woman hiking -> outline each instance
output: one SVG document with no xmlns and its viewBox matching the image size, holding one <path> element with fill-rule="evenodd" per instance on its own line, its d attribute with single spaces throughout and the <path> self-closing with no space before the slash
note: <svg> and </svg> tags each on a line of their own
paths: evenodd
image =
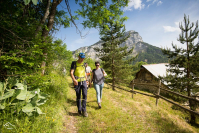
<svg viewBox="0 0 199 133">
<path fill-rule="evenodd" d="M 100 64 L 97 60 L 97 62 L 95 62 L 96 69 L 93 69 L 92 72 L 91 82 L 93 82 L 94 87 L 96 91 L 96 95 L 99 109 L 101 109 L 102 96 L 102 92 L 104 84 L 104 76 L 108 76 L 107 75 L 104 70 L 105 69 L 100 68 Z"/>
</svg>

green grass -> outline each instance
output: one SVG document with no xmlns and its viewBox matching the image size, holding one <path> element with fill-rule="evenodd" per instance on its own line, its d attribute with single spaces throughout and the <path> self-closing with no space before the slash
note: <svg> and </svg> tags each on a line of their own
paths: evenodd
<svg viewBox="0 0 199 133">
<path fill-rule="evenodd" d="M 190 125 L 186 122 L 185 118 L 189 116 L 189 115 L 182 112 L 178 110 L 173 110 L 171 104 L 167 102 L 160 99 L 159 103 L 157 108 L 155 104 L 156 103 L 156 99 L 138 94 L 134 95 L 134 99 L 132 99 L 132 94 L 121 90 L 117 89 L 117 91 L 113 91 L 106 86 L 103 91 L 102 105 L 102 109 L 98 109 L 95 90 L 92 88 L 88 90 L 87 111 L 89 115 L 88 118 L 82 116 L 78 116 L 74 114 L 77 113 L 77 108 L 75 102 L 75 91 L 69 88 L 68 95 L 69 100 L 72 104 L 69 108 L 70 112 L 74 112 L 72 113 L 72 117 L 74 117 L 76 122 L 75 126 L 78 133 L 91 132 L 113 132 L 130 133 L 134 132 L 145 133 L 145 132 L 150 133 L 155 133 L 153 132 L 162 133 L 172 133 L 176 132 L 183 133 L 194 133 L 199 132 L 199 128 L 194 127 Z"/>
<path fill-rule="evenodd" d="M 45 114 L 36 117 L 28 117 L 24 115 L 20 117 L 18 116 L 9 116 L 9 112 L 3 115 L 0 115 L 1 120 L 0 123 L 0 132 L 5 133 L 19 132 L 26 133 L 72 133 L 74 132 L 83 133 L 87 132 L 92 133 L 104 132 L 113 133 L 117 132 L 122 133 L 146 133 L 195 133 L 199 132 L 199 128 L 191 126 L 186 120 L 189 115 L 179 110 L 172 110 L 172 104 L 160 99 L 157 108 L 155 104 L 157 99 L 138 94 L 134 95 L 134 97 L 132 100 L 132 94 L 128 92 L 122 90 L 116 89 L 116 91 L 112 91 L 111 87 L 105 85 L 103 91 L 102 104 L 102 108 L 98 110 L 98 106 L 96 98 L 96 93 L 93 87 L 88 90 L 87 109 L 89 117 L 78 116 L 77 111 L 75 90 L 72 87 L 72 83 L 71 78 L 66 76 L 64 77 L 54 73 L 50 88 L 49 87 L 48 92 L 51 96 L 46 104 L 42 105 L 41 109 Z M 3 125 L 9 122 L 16 127 L 12 129 L 9 129 Z"/>
</svg>

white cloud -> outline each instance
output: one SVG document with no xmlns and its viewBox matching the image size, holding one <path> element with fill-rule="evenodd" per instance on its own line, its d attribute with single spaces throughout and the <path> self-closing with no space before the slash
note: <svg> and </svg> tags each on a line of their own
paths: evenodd
<svg viewBox="0 0 199 133">
<path fill-rule="evenodd" d="M 156 2 L 158 2 L 158 0 L 154 0 L 153 3 L 154 4 Z"/>
<path fill-rule="evenodd" d="M 146 7 L 148 8 L 152 5 L 150 4 Z"/>
<path fill-rule="evenodd" d="M 146 5 L 142 4 L 142 0 L 130 0 L 130 2 L 129 2 L 127 7 L 124 8 L 124 11 L 131 11 L 133 7 L 135 9 L 140 9 L 140 10 L 144 8 L 145 6 Z"/>
<path fill-rule="evenodd" d="M 158 7 L 159 6 L 164 2 L 157 0 L 153 0 L 153 2 L 152 2 L 149 4 L 148 4 L 147 8 L 151 7 L 150 6 L 155 4 L 156 2 Z M 147 2 L 150 2 L 152 0 L 147 0 Z"/>
<path fill-rule="evenodd" d="M 161 1 L 160 0 L 157 4 L 158 7 L 160 5 L 164 2 Z"/>
<path fill-rule="evenodd" d="M 176 26 L 175 27 L 169 26 L 163 26 L 165 32 L 180 32 L 180 30 L 178 26 L 177 27 L 178 23 L 179 22 L 175 22 Z"/>
</svg>

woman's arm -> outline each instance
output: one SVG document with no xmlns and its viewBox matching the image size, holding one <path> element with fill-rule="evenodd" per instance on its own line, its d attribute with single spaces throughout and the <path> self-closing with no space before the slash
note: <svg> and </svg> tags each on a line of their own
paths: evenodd
<svg viewBox="0 0 199 133">
<path fill-rule="evenodd" d="M 103 75 L 106 76 L 108 75 L 106 73 L 103 69 Z"/>
</svg>

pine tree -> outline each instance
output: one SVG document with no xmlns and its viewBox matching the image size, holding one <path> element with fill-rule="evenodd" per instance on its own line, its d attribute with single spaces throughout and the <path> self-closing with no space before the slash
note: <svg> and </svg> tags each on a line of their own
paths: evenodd
<svg viewBox="0 0 199 133">
<path fill-rule="evenodd" d="M 178 39 L 177 39 L 181 44 L 185 44 L 186 45 L 186 49 L 178 47 L 172 43 L 172 48 L 173 46 L 174 52 L 169 49 L 162 49 L 162 52 L 167 55 L 170 60 L 168 67 L 168 74 L 164 79 L 168 84 L 169 87 L 173 90 L 180 93 L 185 94 L 188 96 L 192 96 L 197 92 L 199 91 L 199 85 L 196 83 L 199 81 L 198 76 L 199 78 L 199 61 L 198 63 L 199 58 L 198 57 L 199 43 L 198 43 L 194 45 L 194 40 L 198 37 L 199 33 L 198 24 L 198 20 L 196 23 L 194 28 L 194 23 L 190 23 L 189 19 L 190 18 L 185 15 L 184 16 L 184 27 L 183 24 L 179 24 L 179 28 L 181 29 L 181 34 L 180 34 Z M 196 103 L 192 101 L 194 100 L 189 100 L 189 108 L 195 111 L 196 109 Z M 191 116 L 191 123 L 195 123 L 196 118 L 192 113 Z"/>
<path fill-rule="evenodd" d="M 103 66 L 108 74 L 111 76 L 112 80 L 112 89 L 115 90 L 115 87 L 114 87 L 116 83 L 120 83 L 121 80 L 126 79 L 128 78 L 126 77 L 132 77 L 132 74 L 133 66 L 129 64 L 133 64 L 131 62 L 137 57 L 133 57 L 126 60 L 127 59 L 124 58 L 133 53 L 133 48 L 129 50 L 126 49 L 128 48 L 127 46 L 121 47 L 118 46 L 128 39 L 129 35 L 125 34 L 125 27 L 123 24 L 124 19 L 121 18 L 121 21 L 113 21 L 116 19 L 112 18 L 114 19 L 107 21 L 109 22 L 105 24 L 108 25 L 108 29 L 107 27 L 105 28 L 102 26 L 100 30 L 101 40 L 103 41 L 102 48 L 95 48 L 95 52 L 96 51 L 100 53 L 98 54 L 100 58 L 103 62 Z"/>
</svg>

